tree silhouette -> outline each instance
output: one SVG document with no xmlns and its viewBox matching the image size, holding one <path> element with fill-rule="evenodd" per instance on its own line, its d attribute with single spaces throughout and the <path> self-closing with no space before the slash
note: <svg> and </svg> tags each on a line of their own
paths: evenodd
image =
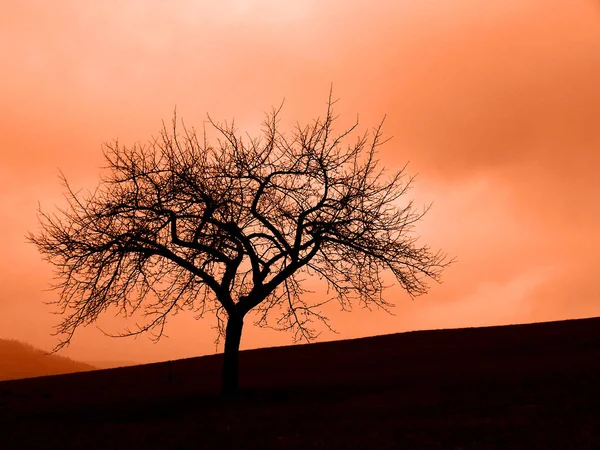
<svg viewBox="0 0 600 450">
<path fill-rule="evenodd" d="M 266 115 L 260 138 L 240 137 L 233 124 L 215 122 L 209 116 L 206 126 L 218 135 L 216 146 L 209 143 L 206 130 L 199 138 L 195 130 L 177 126 L 176 118 L 146 145 L 122 146 L 117 142 L 103 146 L 107 167 L 96 190 L 85 194 L 74 191 L 62 174 L 68 204 L 53 215 L 39 211 L 40 232 L 27 237 L 56 268 L 59 295 L 55 303 L 63 317 L 55 332 L 60 338 L 56 351 L 70 342 L 78 326 L 91 324 L 107 309 L 116 307 L 127 317 L 139 309 L 147 321 L 120 335 L 132 335 L 148 331 L 158 340 L 171 313 L 186 309 L 195 311 L 199 318 L 210 312 L 217 315 L 218 339 L 225 336 L 222 393 L 235 393 L 238 388 L 238 354 L 244 318 L 251 311 L 256 312 L 256 325 L 292 330 L 296 339 L 312 340 L 316 335 L 314 320 L 330 326 L 320 307 L 325 301 L 337 299 L 342 308 L 350 308 L 353 302 L 389 309 L 392 304 L 383 299 L 383 273 L 388 271 L 412 297 L 427 292 L 426 278 L 437 280 L 447 263 L 445 255 L 418 245 L 411 229 L 427 210 L 417 213 L 411 201 L 402 206 L 397 200 L 404 196 L 413 179 L 405 180 L 404 170 L 389 174 L 381 168 L 376 157 L 378 147 L 383 144 L 381 125 L 347 143 L 359 122 L 339 134 L 334 134 L 334 102 L 329 94 L 325 119 L 317 119 L 305 126 L 297 125 L 288 136 L 278 130 L 281 107 Z M 315 276 L 326 282 L 331 298 L 320 303 L 311 303 L 304 294 L 302 274 Z"/>
</svg>

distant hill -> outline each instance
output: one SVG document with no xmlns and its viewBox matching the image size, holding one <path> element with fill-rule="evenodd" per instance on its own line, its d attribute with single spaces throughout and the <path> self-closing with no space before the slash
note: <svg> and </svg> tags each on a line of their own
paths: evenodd
<svg viewBox="0 0 600 450">
<path fill-rule="evenodd" d="M 125 367 L 140 365 L 139 362 L 123 360 L 95 360 L 91 361 L 86 361 L 84 362 L 94 367 L 94 368 L 102 370 L 103 369 L 109 369 Z"/>
<path fill-rule="evenodd" d="M 0 380 L 7 380 L 69 373 L 95 370 L 96 367 L 86 363 L 78 362 L 62 356 L 54 355 L 49 355 L 44 351 L 36 348 L 28 344 L 15 340 L 0 339 Z"/>
</svg>

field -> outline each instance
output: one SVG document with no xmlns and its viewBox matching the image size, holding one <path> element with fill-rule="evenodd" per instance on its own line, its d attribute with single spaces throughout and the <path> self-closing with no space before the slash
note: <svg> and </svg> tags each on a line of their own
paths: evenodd
<svg viewBox="0 0 600 450">
<path fill-rule="evenodd" d="M 415 332 L 344 341 L 246 351 L 240 357 L 242 396 L 231 400 L 218 397 L 221 355 L 115 369 L 0 382 L 0 449 L 42 448 L 95 448 L 320 449 L 362 448 L 473 449 L 521 448 L 600 449 L 600 318 L 569 321 L 497 327 Z"/>
</svg>

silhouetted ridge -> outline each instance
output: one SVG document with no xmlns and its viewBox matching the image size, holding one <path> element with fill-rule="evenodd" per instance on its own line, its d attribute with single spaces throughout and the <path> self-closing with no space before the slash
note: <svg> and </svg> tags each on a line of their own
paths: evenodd
<svg viewBox="0 0 600 450">
<path fill-rule="evenodd" d="M 198 448 L 243 449 L 374 448 L 600 448 L 600 390 L 596 389 L 600 375 L 600 318 L 537 324 L 413 332 L 315 344 L 248 350 L 240 353 L 241 397 L 224 398 L 219 395 L 223 354 L 151 364 L 73 374 L 0 382 L 0 442 L 7 448 Z"/>
<path fill-rule="evenodd" d="M 388 376 L 403 376 L 415 369 L 435 365 L 439 368 L 456 367 L 460 363 L 468 363 L 475 367 L 481 365 L 499 365 L 526 357 L 520 368 L 542 363 L 533 356 L 545 356 L 550 363 L 562 366 L 568 362 L 565 358 L 578 356 L 567 354 L 570 349 L 580 349 L 600 352 L 600 317 L 551 322 L 483 327 L 413 331 L 344 340 L 246 350 L 240 352 L 240 380 L 242 387 L 264 389 L 333 382 L 337 383 L 364 379 L 368 372 L 386 371 Z M 194 392 L 217 393 L 221 371 L 222 353 L 170 361 L 96 370 L 83 374 L 55 376 L 51 382 L 59 384 L 74 376 L 80 381 L 92 383 L 101 378 L 105 387 L 111 383 L 143 385 L 158 383 L 183 383 L 192 385 Z M 557 352 L 567 352 L 561 361 L 551 355 Z M 346 378 L 339 379 L 342 372 Z"/>
</svg>

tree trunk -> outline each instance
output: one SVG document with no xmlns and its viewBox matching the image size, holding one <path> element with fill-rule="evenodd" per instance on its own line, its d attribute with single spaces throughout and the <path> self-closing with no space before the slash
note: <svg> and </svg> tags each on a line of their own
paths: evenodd
<svg viewBox="0 0 600 450">
<path fill-rule="evenodd" d="M 221 391 L 223 395 L 235 395 L 238 391 L 238 370 L 239 352 L 243 323 L 243 316 L 233 314 L 229 316 L 226 328 L 222 377 L 222 389 Z"/>
</svg>

